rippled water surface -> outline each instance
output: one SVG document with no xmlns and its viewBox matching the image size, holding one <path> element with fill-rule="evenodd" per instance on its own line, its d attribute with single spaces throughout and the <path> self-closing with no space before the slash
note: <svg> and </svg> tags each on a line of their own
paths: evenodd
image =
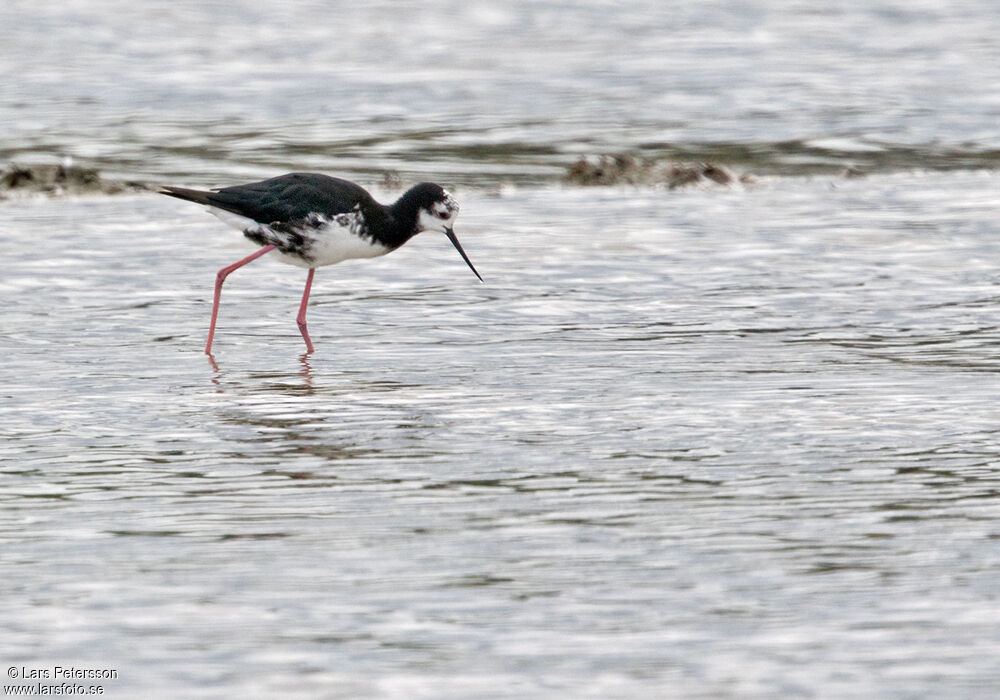
<svg viewBox="0 0 1000 700">
<path fill-rule="evenodd" d="M 233 275 L 225 292 L 214 366 L 202 352 L 214 268 L 243 252 L 214 218 L 154 196 L 9 204 L 4 215 L 18 236 L 5 239 L 4 314 L 3 409 L 4 659 L 113 660 L 125 678 L 118 687 L 209 697 L 280 694 L 405 697 L 642 696 L 669 686 L 677 695 L 986 696 L 997 688 L 996 541 L 998 530 L 997 288 L 993 175 L 955 174 L 847 182 L 776 180 L 745 191 L 672 193 L 612 190 L 532 190 L 493 197 L 463 192 L 465 243 L 488 283 L 480 286 L 444 239 L 427 234 L 387 258 L 321 269 L 310 314 L 316 353 L 305 358 L 293 319 L 303 272 L 265 259 Z"/>
<path fill-rule="evenodd" d="M 13 2 L 0 8 L 7 96 L 0 104 L 0 159 L 44 163 L 70 155 L 110 175 L 215 186 L 297 169 L 353 175 L 389 201 L 382 170 L 447 181 L 463 207 L 456 230 L 487 284 L 479 284 L 444 237 L 424 233 L 390 256 L 319 269 L 308 316 L 316 352 L 306 356 L 294 320 L 305 271 L 263 258 L 227 280 L 213 359 L 203 355 L 215 270 L 247 253 L 237 234 L 196 207 L 153 194 L 0 200 L 0 659 L 5 669 L 116 668 L 104 695 L 125 698 L 992 698 L 1000 695 L 1000 476 L 1000 285 L 996 154 L 997 16 L 989 3 L 844 3 L 832 10 L 805 3 L 515 3 L 231 3 Z M 752 185 L 685 189 L 573 188 L 557 184 L 566 163 L 582 154 L 621 149 L 713 159 L 758 173 Z M 854 164 L 868 177 L 835 174 Z"/>
<path fill-rule="evenodd" d="M 176 0 L 168 5 L 141 0 L 7 0 L 0 8 L 0 70 L 8 76 L 0 111 L 0 159 L 28 160 L 66 154 L 128 176 L 221 181 L 304 168 L 363 174 L 388 168 L 417 176 L 448 177 L 489 186 L 500 180 L 536 182 L 554 178 L 581 153 L 638 149 L 653 154 L 744 163 L 750 170 L 786 173 L 856 165 L 864 168 L 997 167 L 1000 67 L 1000 16 L 993 1 L 848 0 L 827 8 L 809 0 L 767 0 L 682 3 L 658 0 L 561 2 L 549 0 L 503 3 L 469 0 L 339 2 L 327 0 L 264 3 L 251 0 Z"/>
</svg>

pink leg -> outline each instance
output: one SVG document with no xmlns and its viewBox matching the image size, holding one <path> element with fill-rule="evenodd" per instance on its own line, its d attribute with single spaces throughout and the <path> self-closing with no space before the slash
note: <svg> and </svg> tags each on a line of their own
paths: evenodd
<svg viewBox="0 0 1000 700">
<path fill-rule="evenodd" d="M 313 353 L 314 349 L 307 330 L 306 319 L 307 304 L 315 271 L 315 268 L 310 268 L 308 274 L 305 287 L 300 305 L 297 321 L 298 326 L 307 346 L 307 353 Z"/>
<path fill-rule="evenodd" d="M 211 355 L 211 351 L 219 308 L 223 283 L 228 275 L 232 272 L 260 257 L 276 247 L 273 245 L 267 245 L 247 257 L 219 270 L 217 274 L 215 287 L 213 307 L 209 332 L 205 350 L 206 354 Z"/>
</svg>

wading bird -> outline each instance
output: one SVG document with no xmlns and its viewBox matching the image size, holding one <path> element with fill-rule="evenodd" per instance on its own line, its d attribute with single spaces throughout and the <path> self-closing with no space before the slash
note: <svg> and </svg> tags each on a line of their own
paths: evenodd
<svg viewBox="0 0 1000 700">
<path fill-rule="evenodd" d="M 296 322 L 310 354 L 314 349 L 307 330 L 306 311 L 315 269 L 350 259 L 377 257 L 397 249 L 419 232 L 436 231 L 446 235 L 478 278 L 483 281 L 457 239 L 452 226 L 460 208 L 453 197 L 437 183 L 423 183 L 413 186 L 391 205 L 379 204 L 365 189 L 350 181 L 314 173 L 292 173 L 258 182 L 205 191 L 169 186 L 162 187 L 160 193 L 207 206 L 211 212 L 225 222 L 241 230 L 246 238 L 261 247 L 254 253 L 218 271 L 210 326 L 205 352 L 211 354 L 223 283 L 230 273 L 272 251 L 276 251 L 281 261 L 309 269 Z"/>
</svg>

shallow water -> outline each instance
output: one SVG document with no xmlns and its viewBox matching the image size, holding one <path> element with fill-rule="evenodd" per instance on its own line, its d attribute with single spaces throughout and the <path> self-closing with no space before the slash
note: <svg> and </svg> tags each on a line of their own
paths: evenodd
<svg viewBox="0 0 1000 700">
<path fill-rule="evenodd" d="M 0 160 L 33 161 L 73 156 L 112 174 L 215 185 L 296 169 L 330 171 L 369 179 L 386 169 L 401 171 L 405 179 L 431 178 L 492 187 L 498 182 L 550 182 L 580 155 L 634 149 L 653 155 L 741 164 L 755 173 L 835 172 L 848 165 L 872 171 L 924 168 L 998 168 L 1000 106 L 991 87 L 1000 84 L 1000 16 L 992 0 L 935 1 L 849 0 L 824 8 L 809 0 L 770 0 L 669 3 L 660 0 L 564 2 L 544 0 L 502 4 L 472 0 L 342 2 L 321 0 L 274 3 L 176 0 L 168 5 L 130 0 L 7 0 L 0 8 L 0 74 L 9 76 L 0 105 Z"/>
<path fill-rule="evenodd" d="M 104 694 L 124 698 L 992 698 L 1000 695 L 998 406 L 997 141 L 1000 18 L 992 3 L 799 2 L 621 3 L 298 3 L 9 0 L 0 7 L 1 160 L 28 164 L 72 157 L 108 176 L 214 187 L 299 169 L 356 177 L 388 201 L 382 173 L 447 182 L 463 205 L 457 232 L 487 284 L 479 284 L 445 238 L 425 233 L 388 257 L 319 270 L 308 315 L 316 352 L 306 357 L 294 320 L 305 272 L 264 258 L 228 278 L 213 359 L 203 355 L 215 270 L 248 253 L 236 234 L 196 207 L 152 194 L 47 199 L 22 196 L 0 202 L 0 550 L 0 660 L 16 673 L 59 666 L 117 670 Z M 748 187 L 580 189 L 558 186 L 566 165 L 582 155 L 625 150 L 656 157 L 712 160 L 759 175 Z M 847 165 L 869 177 L 836 176 Z"/>
<path fill-rule="evenodd" d="M 107 692 L 155 697 L 645 697 L 665 690 L 682 697 L 988 697 L 999 689 L 995 545 L 998 535 L 997 290 L 994 175 L 954 173 L 847 181 L 778 178 L 740 192 L 520 189 L 499 197 L 461 191 L 463 241 L 488 283 L 480 286 L 445 239 L 426 234 L 389 257 L 321 269 L 309 321 L 317 352 L 306 357 L 293 322 L 303 271 L 264 259 L 232 276 L 225 291 L 214 365 L 202 353 L 214 269 L 242 254 L 235 235 L 199 210 L 154 195 L 7 203 L 5 298 L 2 369 L 4 596 L 1 657 L 13 664 L 114 666 L 121 674 Z"/>
</svg>

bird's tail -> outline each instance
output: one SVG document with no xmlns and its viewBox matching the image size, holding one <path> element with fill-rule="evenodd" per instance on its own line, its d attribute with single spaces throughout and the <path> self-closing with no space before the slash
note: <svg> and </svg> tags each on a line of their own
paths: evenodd
<svg viewBox="0 0 1000 700">
<path fill-rule="evenodd" d="M 205 205 L 210 205 L 208 197 L 213 193 L 206 191 L 197 190 L 171 186 L 161 186 L 158 193 Z"/>
</svg>

